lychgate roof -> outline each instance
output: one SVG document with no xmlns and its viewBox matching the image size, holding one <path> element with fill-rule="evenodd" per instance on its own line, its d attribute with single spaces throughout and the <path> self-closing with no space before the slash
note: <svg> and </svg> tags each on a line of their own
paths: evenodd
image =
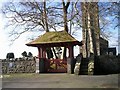
<svg viewBox="0 0 120 90">
<path fill-rule="evenodd" d="M 50 46 L 64 46 L 69 44 L 74 45 L 82 45 L 82 43 L 78 41 L 68 33 L 65 31 L 56 31 L 52 32 L 47 32 L 44 34 L 40 36 L 36 39 L 26 44 L 26 45 L 31 46 L 36 46 L 37 47 L 42 45 L 47 46 L 45 45 Z"/>
</svg>

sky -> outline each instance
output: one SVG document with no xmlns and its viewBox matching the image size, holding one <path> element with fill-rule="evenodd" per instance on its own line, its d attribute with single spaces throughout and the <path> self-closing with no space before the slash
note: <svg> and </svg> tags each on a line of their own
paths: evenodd
<svg viewBox="0 0 120 90">
<path fill-rule="evenodd" d="M 0 23 L 0 28 L 1 26 L 0 31 L 0 40 L 1 38 L 0 43 L 0 52 L 1 50 L 0 55 L 0 59 L 5 59 L 7 54 L 7 53 L 12 52 L 14 53 L 16 59 L 17 58 L 21 57 L 21 54 L 23 51 L 32 52 L 33 56 L 37 56 L 38 54 L 38 49 L 35 47 L 29 47 L 24 44 L 28 43 L 28 39 L 27 41 L 26 38 L 27 34 L 24 34 L 19 38 L 11 45 L 10 46 L 11 41 L 10 43 L 8 35 L 7 30 L 4 29 L 4 27 L 5 23 L 2 23 L 6 21 L 2 20 L 2 16 L 0 13 L 0 21 L 4 21 Z M 74 50 L 75 56 L 77 56 L 79 52 L 79 47 L 77 46 L 73 48 L 76 50 Z M 74 36 L 77 38 L 75 39 L 82 40 L 81 33 L 79 33 L 80 37 Z M 62 30 L 62 29 L 63 28 L 59 29 Z"/>
<path fill-rule="evenodd" d="M 37 56 L 38 51 L 37 48 L 31 47 L 29 47 L 25 45 L 27 42 L 24 34 L 23 36 L 22 36 L 18 39 L 11 45 L 9 44 L 11 43 L 9 39 L 8 34 L 4 27 L 5 23 L 5 19 L 4 21 L 3 18 L 2 14 L 0 14 L 0 59 L 5 59 L 7 54 L 7 53 L 12 52 L 14 52 L 16 58 L 21 57 L 21 53 L 24 51 L 31 52 L 33 53 L 33 55 Z M 0 5 L 0 9 L 2 5 L 2 4 L 1 2 Z"/>
<path fill-rule="evenodd" d="M 4 19 L 3 21 L 3 18 L 1 14 L 0 15 L 0 52 L 1 50 L 0 55 L 0 59 L 5 59 L 7 54 L 7 53 L 12 52 L 15 54 L 15 58 L 21 57 L 21 54 L 23 51 L 32 52 L 34 56 L 37 56 L 38 54 L 38 49 L 35 47 L 29 47 L 24 44 L 28 43 L 28 41 L 26 41 L 26 34 L 24 34 L 18 39 L 10 46 L 10 43 L 7 31 L 4 29 L 5 21 Z M 116 37 L 111 37 L 109 44 L 110 47 L 116 47 L 113 45 L 117 44 L 115 40 L 118 40 L 116 39 L 117 37 L 117 32 L 114 32 L 114 31 L 112 32 L 116 34 L 114 36 Z M 75 36 L 76 39 L 80 41 L 82 40 L 82 37 L 81 32 L 78 32 L 79 37 L 77 36 Z M 76 57 L 78 55 L 79 51 L 79 47 L 76 47 L 74 51 Z M 0 7 L 1 9 L 1 4 L 3 3 L 0 3 Z M 117 29 L 115 30 L 117 31 Z"/>
<path fill-rule="evenodd" d="M 27 39 L 26 41 L 26 35 L 28 34 L 24 34 L 19 38 L 11 45 L 10 44 L 11 42 L 9 40 L 8 34 L 6 30 L 4 28 L 4 23 L 0 23 L 0 28 L 1 26 L 0 31 L 0 40 L 1 38 L 0 43 L 0 52 L 1 50 L 0 55 L 0 59 L 5 59 L 7 54 L 7 53 L 12 52 L 14 53 L 16 59 L 17 58 L 21 57 L 21 54 L 23 51 L 32 52 L 33 55 L 36 56 L 38 55 L 38 49 L 35 47 L 29 47 L 24 44 L 28 43 Z M 76 50 L 74 50 L 75 56 L 77 56 L 79 52 L 79 47 L 77 46 L 73 48 Z M 74 36 L 77 38 L 75 39 L 82 40 L 81 33 L 79 33 L 80 37 Z M 0 21 L 2 21 L 1 15 L 0 17 Z M 61 29 L 62 31 L 62 28 Z"/>
<path fill-rule="evenodd" d="M 1 39 L 0 42 L 0 52 L 1 50 L 0 55 L 0 59 L 5 59 L 6 58 L 6 54 L 10 52 L 14 52 L 16 58 L 21 57 L 21 53 L 24 51 L 31 52 L 34 54 L 32 55 L 37 55 L 37 48 L 31 47 L 26 46 L 25 44 L 27 43 L 25 38 L 24 37 L 26 36 L 22 36 L 18 39 L 11 45 L 10 46 L 11 41 L 10 43 L 9 38 L 7 32 L 6 33 L 3 27 L 4 26 L 1 26 L 1 23 L 0 26 L 1 27 L 2 27 L 1 29 L 0 27 L 0 39 Z M 1 21 L 2 21 L 1 17 L 0 20 Z"/>
<path fill-rule="evenodd" d="M 6 22 L 7 24 L 6 20 L 3 20 L 3 17 L 1 13 L 0 15 L 0 21 L 3 21 L 1 22 L 0 23 L 0 28 L 1 26 L 0 31 L 0 40 L 1 38 L 0 43 L 0 52 L 1 50 L 0 55 L 0 59 L 5 59 L 7 54 L 7 53 L 12 52 L 14 53 L 15 57 L 16 58 L 17 58 L 21 57 L 21 53 L 25 51 L 30 52 L 32 52 L 33 56 L 37 56 L 38 54 L 38 49 L 35 47 L 29 47 L 24 44 L 28 43 L 27 39 L 26 41 L 26 35 L 28 34 L 24 34 L 19 38 L 11 45 L 9 44 L 12 43 L 8 40 L 10 40 L 9 37 L 7 30 L 8 30 L 10 29 L 5 29 L 4 26 Z M 78 46 L 74 47 L 75 51 L 74 49 L 75 55 L 76 56 L 77 56 L 79 52 L 79 47 Z M 81 40 L 82 40 L 81 33 L 80 34 L 79 33 L 80 37 L 76 37 L 76 39 Z M 0 2 L 0 9 L 2 5 Z M 64 30 L 62 28 L 59 30 Z M 4 1 L 5 2 L 8 0 Z"/>
<path fill-rule="evenodd" d="M 38 55 L 38 49 L 35 47 L 29 47 L 24 44 L 28 43 L 28 41 L 26 41 L 26 34 L 23 35 L 18 39 L 11 45 L 9 44 L 12 42 L 8 41 L 9 38 L 7 32 L 5 32 L 3 27 L 0 23 L 0 27 L 2 27 L 0 30 L 0 39 L 1 37 L 0 44 L 0 51 L 3 51 L 1 52 L 0 53 L 0 59 L 5 59 L 7 54 L 7 53 L 12 52 L 14 53 L 16 59 L 17 58 L 21 57 L 21 54 L 23 51 L 32 52 L 33 55 L 36 56 Z M 74 52 L 76 57 L 78 55 L 79 51 L 79 47 L 77 46 L 76 45 Z M 82 40 L 82 37 L 77 37 L 77 39 Z M 1 17 L 0 20 L 1 22 Z M 81 33 L 80 34 L 81 36 Z"/>
</svg>

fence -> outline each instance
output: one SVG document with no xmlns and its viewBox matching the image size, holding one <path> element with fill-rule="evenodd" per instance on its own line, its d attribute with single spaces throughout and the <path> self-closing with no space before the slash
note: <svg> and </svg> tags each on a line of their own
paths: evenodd
<svg viewBox="0 0 120 90">
<path fill-rule="evenodd" d="M 10 60 L 11 59 L 6 59 L 2 60 L 2 73 L 4 74 L 8 73 L 6 74 L 11 73 L 35 73 L 36 69 L 36 61 L 34 57 L 30 58 L 18 58 Z"/>
</svg>

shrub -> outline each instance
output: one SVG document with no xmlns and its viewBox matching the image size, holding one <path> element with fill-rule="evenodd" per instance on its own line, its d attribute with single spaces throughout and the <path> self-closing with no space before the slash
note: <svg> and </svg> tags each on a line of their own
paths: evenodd
<svg viewBox="0 0 120 90">
<path fill-rule="evenodd" d="M 98 69 L 97 70 L 96 69 L 97 73 L 102 74 L 110 74 L 119 73 L 120 71 L 118 59 L 119 58 L 115 56 L 103 55 L 101 56 L 99 56 L 96 61 L 96 65 L 95 63 L 96 66 L 94 66 Z"/>
</svg>

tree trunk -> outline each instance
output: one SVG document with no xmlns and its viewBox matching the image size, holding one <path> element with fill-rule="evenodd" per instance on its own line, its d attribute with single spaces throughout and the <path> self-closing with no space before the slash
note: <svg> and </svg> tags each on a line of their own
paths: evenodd
<svg viewBox="0 0 120 90">
<path fill-rule="evenodd" d="M 82 51 L 83 55 L 84 58 L 88 58 L 89 56 L 89 36 L 90 38 L 89 34 L 89 30 L 88 32 L 89 27 L 88 22 L 89 22 L 88 13 L 89 13 L 88 10 L 88 4 L 86 3 L 81 3 L 82 15 L 82 30 L 83 38 L 82 36 L 84 44 L 83 49 Z"/>
<path fill-rule="evenodd" d="M 94 73 L 95 75 L 96 69 L 97 62 L 96 64 L 97 58 L 97 54 L 98 56 L 100 52 L 99 39 L 100 36 L 99 29 L 100 31 L 99 26 L 98 9 L 98 6 L 96 2 L 88 3 L 87 4 L 86 2 L 81 4 L 82 6 L 82 15 L 83 31 L 83 39 L 85 42 L 84 46 L 85 44 L 85 46 L 83 50 L 83 52 L 85 55 L 84 54 L 85 58 L 91 57 L 88 59 L 90 59 L 88 65 L 88 72 L 91 73 L 91 71 L 93 75 Z M 93 56 L 90 56 L 91 53 L 93 53 Z M 92 71 L 89 70 L 93 69 L 92 70 Z"/>
<path fill-rule="evenodd" d="M 49 32 L 48 25 L 47 17 L 46 8 L 46 0 L 44 0 L 43 5 L 44 3 L 44 18 L 45 30 L 47 32 Z M 52 48 L 46 48 L 46 52 L 47 52 L 48 59 L 53 58 L 53 53 L 51 49 Z"/>
<path fill-rule="evenodd" d="M 89 57 L 90 55 L 90 53 L 94 53 L 95 57 L 97 55 L 99 55 L 100 48 L 99 43 L 99 22 L 98 13 L 97 9 L 98 9 L 97 3 L 92 3 L 94 2 L 90 3 L 88 3 L 84 2 L 86 3 L 81 3 L 82 9 L 82 17 L 83 31 L 83 41 L 85 42 L 84 45 L 85 45 L 83 51 L 84 58 L 85 57 Z"/>
<path fill-rule="evenodd" d="M 63 8 L 63 13 L 64 25 L 64 30 L 68 32 L 67 17 L 67 10 L 69 6 L 70 2 L 70 0 L 68 0 L 66 6 L 64 0 L 62 0 Z"/>
<path fill-rule="evenodd" d="M 70 0 L 68 0 L 66 6 L 64 0 L 62 0 L 63 8 L 63 17 L 64 25 L 64 29 L 67 33 L 68 32 L 68 28 L 67 19 L 67 10 L 69 6 L 70 2 Z M 63 58 L 66 58 L 66 51 L 67 51 L 65 47 L 64 49 Z"/>
<path fill-rule="evenodd" d="M 46 1 L 44 0 L 43 4 L 44 2 L 44 18 L 45 30 L 47 32 L 49 32 L 47 19 L 46 8 Z"/>
</svg>

